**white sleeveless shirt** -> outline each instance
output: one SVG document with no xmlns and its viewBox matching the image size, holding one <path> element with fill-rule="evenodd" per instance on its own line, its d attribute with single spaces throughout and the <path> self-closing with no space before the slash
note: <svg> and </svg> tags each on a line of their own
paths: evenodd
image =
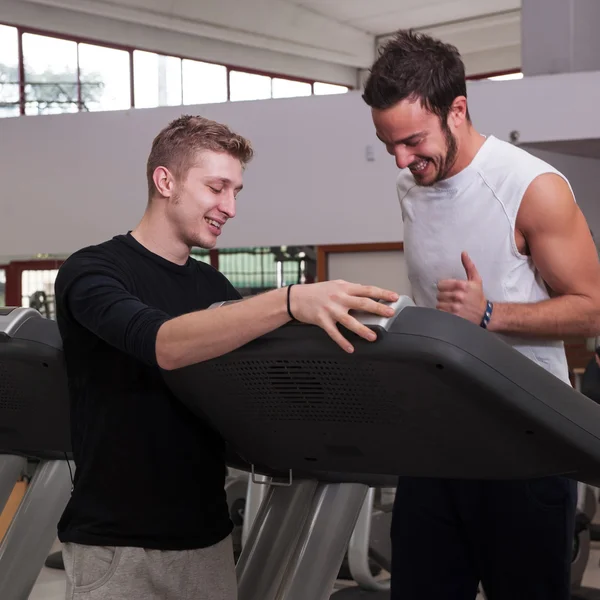
<svg viewBox="0 0 600 600">
<path fill-rule="evenodd" d="M 467 251 L 482 278 L 485 298 L 498 303 L 533 303 L 548 299 L 549 293 L 531 258 L 518 252 L 515 239 L 515 223 L 522 198 L 529 184 L 542 173 L 554 173 L 566 178 L 550 165 L 515 146 L 491 136 L 486 140 L 469 166 L 457 174 L 432 186 L 418 186 L 409 170 L 405 169 L 398 175 L 397 186 L 404 227 L 404 252 L 415 305 L 433 308 L 437 305 L 437 282 L 442 279 L 467 279 L 461 260 L 461 251 Z M 535 338 L 527 339 L 501 334 L 502 339 L 565 382 L 569 384 L 568 369 L 563 342 Z"/>
</svg>

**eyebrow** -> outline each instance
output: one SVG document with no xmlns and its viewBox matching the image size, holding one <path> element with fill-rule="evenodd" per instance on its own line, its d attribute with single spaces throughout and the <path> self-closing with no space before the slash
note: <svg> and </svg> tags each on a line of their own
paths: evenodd
<svg viewBox="0 0 600 600">
<path fill-rule="evenodd" d="M 395 145 L 402 144 L 406 144 L 427 134 L 426 130 L 414 133 L 404 139 L 396 140 L 392 143 Z M 382 143 L 387 144 L 381 137 L 378 132 L 376 133 L 377 137 Z"/>
<path fill-rule="evenodd" d="M 224 184 L 225 185 L 230 185 L 233 183 L 230 179 L 223 177 L 213 176 L 209 176 L 207 179 L 214 181 L 218 181 Z M 237 191 L 241 191 L 243 188 L 243 184 L 239 184 L 241 185 L 235 188 L 233 188 Z"/>
</svg>

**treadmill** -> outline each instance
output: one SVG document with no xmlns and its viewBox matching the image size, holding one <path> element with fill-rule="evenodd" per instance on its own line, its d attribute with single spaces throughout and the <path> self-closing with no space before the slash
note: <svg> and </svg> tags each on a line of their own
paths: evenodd
<svg viewBox="0 0 600 600">
<path fill-rule="evenodd" d="M 5 600 L 23 600 L 28 598 L 56 538 L 57 524 L 70 496 L 72 487 L 68 461 L 71 455 L 69 423 L 69 405 L 66 374 L 63 363 L 62 342 L 55 322 L 43 318 L 40 313 L 30 308 L 2 308 L 0 310 L 0 511 L 4 508 L 15 484 L 24 472 L 33 473 L 25 495 L 0 545 L 0 599 Z"/>
<path fill-rule="evenodd" d="M 237 565 L 240 600 L 328 600 L 350 539 L 370 487 L 393 487 L 398 475 L 471 479 L 512 479 L 562 475 L 596 486 L 600 485 L 600 406 L 529 359 L 495 335 L 459 317 L 432 309 L 417 307 L 404 296 L 394 304 L 393 318 L 357 315 L 378 334 L 377 342 L 367 342 L 347 330 L 342 332 L 355 344 L 355 353 L 347 355 L 318 327 L 292 322 L 224 356 L 173 371 L 163 371 L 164 379 L 179 399 L 227 440 L 230 464 L 251 471 L 253 481 L 267 483 L 265 495 Z"/>
<path fill-rule="evenodd" d="M 487 331 L 447 313 L 413 306 L 408 298 L 398 300 L 392 319 L 359 314 L 359 318 L 379 335 L 373 344 L 345 331 L 357 348 L 355 354 L 347 355 L 318 327 L 292 322 L 224 356 L 174 371 L 162 371 L 166 382 L 189 408 L 219 431 L 228 443 L 229 465 L 249 471 L 253 482 L 263 482 L 264 495 L 237 566 L 240 600 L 327 600 L 332 592 L 339 568 L 370 488 L 394 486 L 398 475 L 501 479 L 562 474 L 596 486 L 600 485 L 600 406 L 562 382 Z M 56 536 L 56 525 L 71 493 L 69 404 L 61 341 L 56 324 L 30 308 L 0 309 L 0 505 L 6 500 L 27 459 L 37 466 L 26 496 L 0 547 L 0 599 L 22 600 L 29 595 Z"/>
</svg>

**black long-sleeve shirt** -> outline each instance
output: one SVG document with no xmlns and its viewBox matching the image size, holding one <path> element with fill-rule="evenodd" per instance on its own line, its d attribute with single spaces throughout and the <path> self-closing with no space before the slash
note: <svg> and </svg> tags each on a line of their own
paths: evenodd
<svg viewBox="0 0 600 600">
<path fill-rule="evenodd" d="M 163 381 L 156 359 L 155 345 L 158 329 L 169 319 L 208 307 L 216 301 L 239 299 L 239 294 L 225 277 L 211 266 L 190 258 L 183 267 L 153 254 L 128 234 L 76 252 L 60 267 L 55 286 L 58 325 L 62 337 L 70 391 L 72 444 L 76 466 L 74 491 L 59 523 L 60 541 L 95 545 L 132 546 L 168 550 L 189 549 L 214 545 L 232 532 L 224 489 L 225 472 L 224 444 L 219 435 L 174 397 Z"/>
</svg>

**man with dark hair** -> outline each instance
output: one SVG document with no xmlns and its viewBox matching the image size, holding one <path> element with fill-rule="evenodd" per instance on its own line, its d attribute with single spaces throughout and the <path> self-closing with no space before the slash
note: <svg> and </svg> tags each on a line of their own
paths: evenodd
<svg viewBox="0 0 600 600">
<path fill-rule="evenodd" d="M 382 50 L 371 71 L 363 96 L 371 111 L 376 133 L 398 165 L 397 189 L 404 226 L 404 248 L 415 304 L 449 312 L 490 330 L 564 382 L 570 382 L 563 342 L 564 336 L 592 337 L 600 332 L 600 265 L 590 232 L 566 178 L 549 164 L 506 142 L 477 132 L 469 117 L 464 65 L 456 48 L 418 32 L 400 31 Z M 573 547 L 576 482 L 555 476 L 526 481 L 465 481 L 400 478 L 395 501 L 392 530 L 393 561 L 392 600 L 473 600 L 480 582 L 490 600 L 567 600 L 570 596 L 570 565 Z"/>
<path fill-rule="evenodd" d="M 231 283 L 217 270 L 190 257 L 191 247 L 213 248 L 227 221 L 235 216 L 236 197 L 242 188 L 243 169 L 253 155 L 251 143 L 224 125 L 201 117 L 185 116 L 171 122 L 155 137 L 147 164 L 149 202 L 141 221 L 132 231 L 73 253 L 60 269 L 56 282 L 57 320 L 63 343 L 71 402 L 71 427 L 76 470 L 73 493 L 59 524 L 67 582 L 66 600 L 236 600 L 237 590 L 229 515 L 224 487 L 226 471 L 223 440 L 173 396 L 162 379 L 160 369 L 172 370 L 223 355 L 295 319 L 322 327 L 344 351 L 353 352 L 352 346 L 337 327 L 338 323 L 372 342 L 376 335 L 349 313 L 352 308 L 390 317 L 393 309 L 375 300 L 396 300 L 397 294 L 374 287 L 331 281 L 277 290 L 208 311 L 204 309 L 217 302 L 241 299 Z"/>
</svg>

